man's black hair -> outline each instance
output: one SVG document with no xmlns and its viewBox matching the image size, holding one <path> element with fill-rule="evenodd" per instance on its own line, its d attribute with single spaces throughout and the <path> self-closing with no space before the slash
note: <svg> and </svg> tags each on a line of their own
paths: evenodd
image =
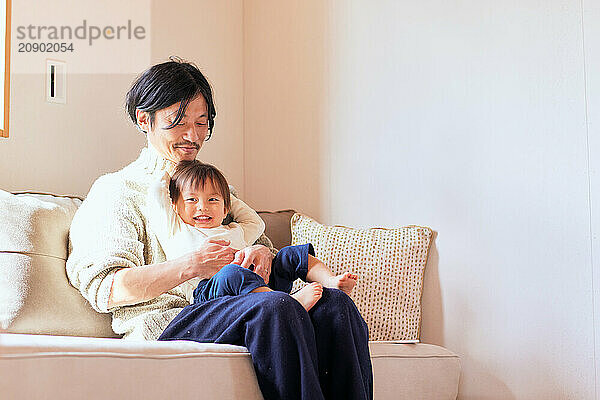
<svg viewBox="0 0 600 400">
<path fill-rule="evenodd" d="M 203 96 L 207 105 L 209 131 L 205 141 L 211 137 L 214 125 L 214 119 L 216 115 L 211 88 L 206 78 L 194 64 L 186 62 L 177 57 L 170 57 L 170 61 L 154 65 L 142 73 L 133 84 L 126 96 L 126 109 L 133 123 L 137 125 L 136 109 L 149 113 L 151 127 L 155 120 L 155 112 L 177 103 L 181 102 L 174 121 L 164 129 L 170 129 L 177 125 L 183 117 L 190 101 L 199 95 Z"/>
</svg>

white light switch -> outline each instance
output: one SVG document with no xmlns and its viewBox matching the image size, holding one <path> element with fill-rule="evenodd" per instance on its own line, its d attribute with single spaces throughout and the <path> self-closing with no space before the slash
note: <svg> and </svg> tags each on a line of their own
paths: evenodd
<svg viewBox="0 0 600 400">
<path fill-rule="evenodd" d="M 47 82 L 46 89 L 46 98 L 48 102 L 59 103 L 66 104 L 66 63 L 62 61 L 52 60 L 47 60 L 46 81 Z"/>
</svg>

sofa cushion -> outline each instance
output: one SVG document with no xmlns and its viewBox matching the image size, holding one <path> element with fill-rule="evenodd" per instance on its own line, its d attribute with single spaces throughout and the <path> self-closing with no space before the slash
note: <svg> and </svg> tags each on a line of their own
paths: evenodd
<svg viewBox="0 0 600 400">
<path fill-rule="evenodd" d="M 418 339 L 420 330 L 422 281 L 433 231 L 428 227 L 410 226 L 394 229 L 373 228 L 369 229 L 359 229 L 337 226 L 325 226 L 303 214 L 295 214 L 291 219 L 292 244 L 312 243 L 317 257 L 330 267 L 336 275 L 349 271 L 356 273 L 359 277 L 351 296 L 369 327 L 369 340 L 410 340 Z M 296 280 L 293 290 L 300 288 L 304 283 Z"/>
<path fill-rule="evenodd" d="M 120 398 L 162 399 L 166 398 L 189 399 L 261 399 L 250 356 L 245 347 L 186 341 L 138 341 L 109 339 L 0 334 L 0 392 L 7 398 L 58 398 L 67 400 L 85 398 L 103 399 Z M 374 375 L 374 398 L 380 400 L 445 400 L 456 399 L 460 372 L 459 356 L 439 346 L 423 344 L 403 344 L 372 342 L 369 345 Z"/>
<path fill-rule="evenodd" d="M 290 228 L 291 218 L 295 213 L 295 211 L 290 209 L 288 210 L 284 210 L 272 212 L 268 211 L 258 211 L 258 213 L 265 223 L 265 234 L 271 241 L 276 249 L 280 249 L 291 244 L 291 232 Z"/>
<path fill-rule="evenodd" d="M 11 252 L 36 253 L 58 258 L 67 259 L 67 248 L 68 232 L 73 215 L 81 203 L 80 199 L 75 197 L 59 196 L 46 194 L 28 193 L 13 194 L 0 190 L 0 218 L 3 222 L 0 232 L 0 252 Z"/>
<path fill-rule="evenodd" d="M 0 190 L 0 220 L 4 222 L 0 227 L 0 328 L 10 332 L 102 336 L 115 336 L 110 326 L 110 316 L 96 313 L 83 298 L 78 291 L 69 285 L 65 272 L 65 264 L 68 253 L 68 233 L 72 217 L 81 203 L 80 198 L 31 193 L 13 194 Z"/>
</svg>

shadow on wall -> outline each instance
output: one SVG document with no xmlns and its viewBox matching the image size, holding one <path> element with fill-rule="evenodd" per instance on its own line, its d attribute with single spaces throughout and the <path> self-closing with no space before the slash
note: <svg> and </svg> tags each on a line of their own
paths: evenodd
<svg viewBox="0 0 600 400">
<path fill-rule="evenodd" d="M 436 243 L 437 233 L 434 231 L 427 264 L 425 268 L 422 297 L 422 310 L 421 333 L 420 338 L 422 342 L 444 346 L 444 324 L 442 300 L 441 290 L 438 267 L 439 263 L 439 255 Z"/>
<path fill-rule="evenodd" d="M 434 231 L 427 264 L 425 268 L 422 299 L 422 317 L 420 338 L 423 343 L 434 344 L 446 347 L 444 332 L 444 320 L 443 303 L 439 272 L 439 254 L 436 243 L 438 233 Z M 476 398 L 468 395 L 469 387 L 487 387 L 491 399 L 516 400 L 515 396 L 509 389 L 505 383 L 498 379 L 483 363 L 472 358 L 468 353 L 460 354 L 462 370 L 460 379 L 458 400 L 484 400 L 479 393 Z M 464 313 L 462 326 L 469 326 L 469 313 Z M 464 377 L 475 377 L 477 383 L 470 379 Z M 449 351 L 457 351 L 450 346 Z M 466 338 L 470 332 L 464 332 Z M 464 310 L 470 309 L 465 305 Z"/>
<path fill-rule="evenodd" d="M 517 398 L 510 390 L 507 385 L 491 372 L 485 364 L 472 358 L 467 355 L 461 355 L 461 363 L 462 369 L 459 384 L 459 392 L 457 398 L 461 400 L 482 400 L 491 399 L 516 400 Z M 476 387 L 478 388 L 485 387 L 487 395 L 482 395 L 480 391 L 475 395 L 469 395 L 468 392 L 474 392 L 468 387 Z M 551 397 L 554 398 L 564 398 L 562 397 Z M 466 377 L 471 377 L 471 379 L 465 378 Z M 546 397 L 548 400 L 550 397 Z"/>
<path fill-rule="evenodd" d="M 292 208 L 311 216 L 324 223 L 331 222 L 329 203 L 331 185 L 329 178 L 331 158 L 329 140 L 330 119 L 327 89 L 330 78 L 327 63 L 329 56 L 327 25 L 329 13 L 329 2 L 318 1 L 298 2 L 283 2 L 269 0 L 252 2 L 252 7 L 244 7 L 244 119 L 244 149 L 245 201 L 256 207 L 273 210 Z"/>
</svg>

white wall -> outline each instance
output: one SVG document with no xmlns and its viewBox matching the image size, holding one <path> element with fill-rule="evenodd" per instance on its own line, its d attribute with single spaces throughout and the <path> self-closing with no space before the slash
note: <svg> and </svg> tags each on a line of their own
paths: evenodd
<svg viewBox="0 0 600 400">
<path fill-rule="evenodd" d="M 271 109 L 274 114 L 261 120 L 245 117 L 247 197 L 259 208 L 297 207 L 327 223 L 360 226 L 431 225 L 438 233 L 425 277 L 422 340 L 447 346 L 462 357 L 461 399 L 593 399 L 595 395 L 595 350 L 594 301 L 598 304 L 600 282 L 592 267 L 590 230 L 599 231 L 600 219 L 590 225 L 590 212 L 588 150 L 595 168 L 600 145 L 590 124 L 591 149 L 587 143 L 585 66 L 581 1 L 442 1 L 403 2 L 377 1 L 284 2 L 268 1 L 246 2 L 245 110 Z M 590 122 L 600 115 L 598 71 L 600 59 L 596 53 L 587 63 Z M 598 27 L 586 33 L 587 51 L 598 53 Z M 586 7 L 586 29 L 600 23 L 600 11 Z M 304 46 L 317 43 L 316 50 L 310 57 Z M 277 155 L 268 158 L 258 149 L 269 149 Z M 262 169 L 268 171 L 269 183 L 261 180 Z M 595 257 L 600 253 L 598 241 L 594 235 Z M 600 195 L 592 183 L 592 200 Z M 250 172 L 255 164 L 260 164 L 261 172 Z"/>
<path fill-rule="evenodd" d="M 600 50 L 600 4 L 592 2 L 593 3 L 585 3 L 583 18 L 584 26 L 584 39 L 586 82 L 586 100 L 588 148 L 588 154 L 590 183 L 591 223 L 590 227 L 592 260 L 593 264 L 593 279 L 592 284 L 594 296 L 594 319 L 595 349 L 600 349 L 600 331 L 597 327 L 596 321 L 600 321 L 600 240 L 598 235 L 600 230 L 600 103 Z M 598 355 L 595 359 L 596 387 L 596 397 L 600 398 L 600 359 Z"/>
<path fill-rule="evenodd" d="M 136 0 L 135 4 L 151 8 L 148 32 L 151 41 L 150 54 L 140 53 L 132 46 L 130 56 L 143 57 L 143 62 L 112 54 L 99 50 L 90 60 L 88 53 L 75 51 L 68 67 L 85 65 L 67 76 L 67 104 L 53 104 L 45 102 L 45 58 L 61 58 L 60 54 L 47 55 L 18 53 L 17 41 L 13 30 L 10 127 L 9 139 L 0 138 L 0 188 L 4 190 L 32 190 L 85 195 L 98 175 L 119 169 L 136 158 L 145 143 L 145 137 L 134 128 L 123 109 L 125 94 L 138 73 L 153 63 L 164 61 L 171 55 L 177 55 L 198 64 L 211 82 L 216 94 L 217 119 L 213 138 L 203 147 L 200 157 L 221 167 L 231 182 L 243 193 L 243 82 L 242 17 L 243 5 L 241 0 L 193 2 L 179 0 L 167 2 L 155 0 Z M 123 13 L 125 5 L 116 0 L 99 3 L 89 0 L 75 7 L 64 0 L 53 0 L 52 11 L 61 18 L 60 23 L 47 15 L 48 10 L 32 6 L 29 2 L 13 2 L 13 26 L 30 24 L 32 10 L 38 10 L 37 24 L 81 24 L 83 17 L 91 24 L 118 24 L 126 17 L 136 21 L 135 14 Z M 122 73 L 105 73 L 107 61 L 114 71 L 126 71 Z M 143 65 L 138 71 L 131 71 L 132 62 Z M 142 9 L 137 13 L 147 19 L 148 9 Z"/>
<path fill-rule="evenodd" d="M 272 210 L 283 208 L 301 209 L 317 218 L 321 216 L 321 209 L 326 202 L 320 184 L 327 181 L 325 161 L 321 155 L 326 146 L 323 128 L 327 117 L 325 110 L 325 66 L 323 62 L 326 54 L 327 3 L 318 1 L 302 2 L 282 2 L 272 0 L 268 1 L 246 1 L 244 12 L 244 110 L 246 199 L 260 208 Z"/>
<path fill-rule="evenodd" d="M 438 233 L 425 275 L 422 340 L 447 346 L 462 357 L 461 399 L 593 399 L 599 386 L 594 369 L 600 371 L 600 358 L 594 356 L 600 340 L 594 321 L 600 319 L 598 176 L 600 169 L 600 41 L 600 7 L 577 1 L 466 1 L 328 1 L 281 2 L 273 0 L 151 2 L 151 63 L 175 54 L 197 62 L 215 87 L 218 115 L 214 138 L 202 149 L 201 158 L 219 165 L 254 207 L 272 209 L 295 207 L 327 223 L 361 226 L 431 225 Z M 98 174 L 118 169 L 135 157 L 143 142 L 122 111 L 123 97 L 135 74 L 82 74 L 70 76 L 67 106 L 51 105 L 43 101 L 43 74 L 13 74 L 10 139 L 0 139 L 0 188 L 7 190 L 35 189 L 84 195 Z M 25 16 L 28 10 L 13 1 L 14 12 Z"/>
<path fill-rule="evenodd" d="M 202 148 L 198 159 L 214 164 L 222 170 L 230 183 L 234 185 L 241 195 L 244 195 L 244 172 L 243 97 L 243 0 L 207 1 L 167 1 L 153 0 L 152 7 L 152 63 L 160 62 L 172 55 L 177 55 L 195 63 L 207 77 L 213 88 L 217 116 L 212 138 Z"/>
</svg>

